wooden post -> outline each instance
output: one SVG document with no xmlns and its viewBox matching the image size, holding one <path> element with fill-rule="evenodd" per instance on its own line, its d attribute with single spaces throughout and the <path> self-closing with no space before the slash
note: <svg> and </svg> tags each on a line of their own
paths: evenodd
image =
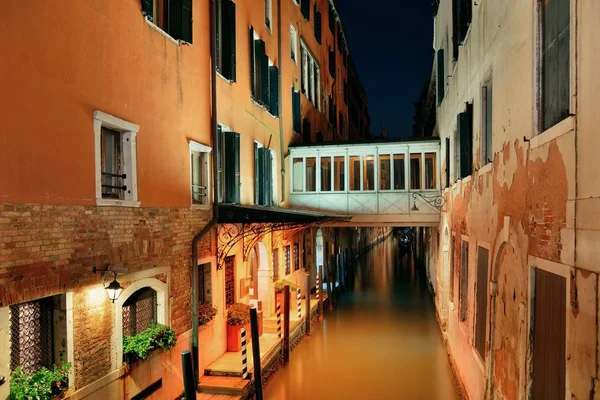
<svg viewBox="0 0 600 400">
<path fill-rule="evenodd" d="M 284 327 L 283 350 L 283 359 L 284 363 L 289 363 L 290 343 L 290 289 L 289 285 L 284 285 Z"/>
<path fill-rule="evenodd" d="M 310 301 L 310 273 L 306 273 L 306 292 L 305 290 L 306 295 L 305 308 L 306 327 L 305 329 L 306 335 L 310 335 L 311 312 Z"/>
<path fill-rule="evenodd" d="M 258 317 L 257 309 L 253 306 L 250 310 L 250 317 L 252 340 L 252 345 L 254 369 L 254 374 L 255 396 L 256 400 L 263 400 L 263 396 L 262 377 L 261 368 L 260 345 L 259 340 Z"/>
<path fill-rule="evenodd" d="M 185 398 L 191 400 L 196 400 L 196 386 L 195 381 L 193 364 L 192 357 L 192 353 L 188 350 L 184 350 L 181 354 L 182 366 L 184 385 L 185 394 Z"/>
<path fill-rule="evenodd" d="M 330 263 L 328 262 L 325 264 L 326 268 L 325 275 L 327 279 L 327 287 L 328 303 L 328 307 L 330 311 L 333 309 L 333 301 L 331 287 Z"/>
</svg>

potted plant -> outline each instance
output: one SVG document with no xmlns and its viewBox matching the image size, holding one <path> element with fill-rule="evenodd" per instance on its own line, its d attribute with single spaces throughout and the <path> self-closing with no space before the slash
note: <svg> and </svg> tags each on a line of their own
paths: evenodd
<svg viewBox="0 0 600 400">
<path fill-rule="evenodd" d="M 207 324 L 213 320 L 217 313 L 217 308 L 208 303 L 199 303 L 198 306 L 198 322 L 199 326 L 203 326 Z"/>
<path fill-rule="evenodd" d="M 234 303 L 229 307 L 227 317 L 227 351 L 236 352 L 241 350 L 241 328 L 245 326 L 247 334 L 247 341 L 250 337 L 250 331 L 249 327 L 250 317 L 250 306 L 242 303 Z"/>
<path fill-rule="evenodd" d="M 9 400 L 51 399 L 58 396 L 68 389 L 68 375 L 71 368 L 71 363 L 64 363 L 59 367 L 55 365 L 50 369 L 43 367 L 38 371 L 31 373 L 25 372 L 21 367 L 17 367 L 11 374 Z"/>
<path fill-rule="evenodd" d="M 275 295 L 275 310 L 277 302 L 279 302 L 283 312 L 284 301 L 284 297 L 283 292 L 286 285 L 290 286 L 290 294 L 291 292 L 289 308 L 293 307 L 291 299 L 295 298 L 295 294 L 294 294 L 297 289 L 297 287 L 294 283 L 286 279 L 282 279 L 274 283 Z"/>
<path fill-rule="evenodd" d="M 160 324 L 154 324 L 145 330 L 133 336 L 125 336 L 123 339 L 123 350 L 124 358 L 129 362 L 137 360 L 146 360 L 151 352 L 156 349 L 161 348 L 167 350 L 175 346 L 176 342 L 176 332 L 168 326 Z"/>
</svg>

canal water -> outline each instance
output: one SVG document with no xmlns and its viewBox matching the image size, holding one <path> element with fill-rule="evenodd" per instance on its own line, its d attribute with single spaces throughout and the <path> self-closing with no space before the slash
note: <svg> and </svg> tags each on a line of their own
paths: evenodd
<svg viewBox="0 0 600 400">
<path fill-rule="evenodd" d="M 401 258 L 397 240 L 390 237 L 361 257 L 354 270 L 353 287 L 340 298 L 336 309 L 331 313 L 326 313 L 323 323 L 314 325 L 311 336 L 302 340 L 290 355 L 290 363 L 277 371 L 264 390 L 264 398 L 269 400 L 406 399 L 459 399 L 442 339 L 436 321 L 433 301 L 426 285 L 422 270 L 412 267 L 407 255 Z"/>
</svg>

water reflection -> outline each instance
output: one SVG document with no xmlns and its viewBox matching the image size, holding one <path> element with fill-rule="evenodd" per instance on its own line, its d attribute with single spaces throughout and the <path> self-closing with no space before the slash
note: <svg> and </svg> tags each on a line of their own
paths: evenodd
<svg viewBox="0 0 600 400">
<path fill-rule="evenodd" d="M 310 338 L 303 340 L 291 354 L 289 365 L 280 369 L 265 389 L 265 399 L 273 400 L 400 399 L 458 399 L 443 343 L 435 320 L 433 304 L 419 268 L 414 268 L 407 256 L 401 257 L 396 240 L 389 239 L 366 254 L 350 275 L 354 282 L 352 291 L 341 298 L 335 311 L 327 315 L 323 323 L 315 327 Z"/>
</svg>

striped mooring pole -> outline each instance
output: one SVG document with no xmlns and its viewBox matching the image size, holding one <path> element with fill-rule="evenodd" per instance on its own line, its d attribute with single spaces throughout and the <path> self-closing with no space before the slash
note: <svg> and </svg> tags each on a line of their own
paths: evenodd
<svg viewBox="0 0 600 400">
<path fill-rule="evenodd" d="M 319 273 L 317 273 L 316 276 L 316 298 L 317 302 L 319 301 L 320 297 L 320 292 L 321 288 L 320 281 Z"/>
<path fill-rule="evenodd" d="M 300 286 L 298 283 L 297 292 L 297 305 L 298 317 L 300 320 L 302 315 L 301 310 L 301 291 Z"/>
<path fill-rule="evenodd" d="M 277 326 L 277 335 L 278 339 L 281 339 L 282 335 L 281 318 L 281 306 L 279 301 L 278 300 L 276 306 Z"/>
<path fill-rule="evenodd" d="M 242 350 L 241 348 L 242 354 L 242 379 L 247 379 L 248 377 L 247 364 L 247 359 L 246 338 L 246 331 L 245 327 L 241 327 L 241 344 Z"/>
</svg>

